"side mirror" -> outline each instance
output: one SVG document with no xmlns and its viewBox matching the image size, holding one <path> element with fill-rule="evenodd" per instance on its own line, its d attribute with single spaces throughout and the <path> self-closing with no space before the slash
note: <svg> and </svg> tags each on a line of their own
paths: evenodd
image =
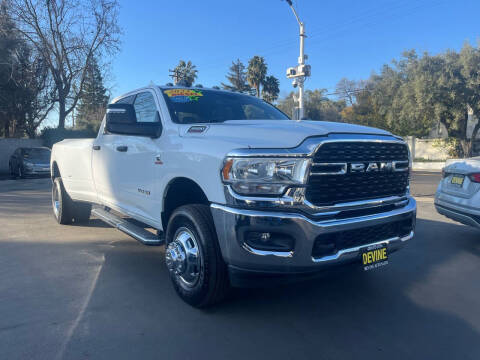
<svg viewBox="0 0 480 360">
<path fill-rule="evenodd" d="M 106 117 L 106 129 L 109 133 L 118 134 L 142 136 L 156 138 L 160 137 L 162 130 L 162 126 L 158 112 L 156 114 L 156 122 L 137 122 L 134 106 L 130 104 L 110 104 L 107 106 Z"/>
</svg>

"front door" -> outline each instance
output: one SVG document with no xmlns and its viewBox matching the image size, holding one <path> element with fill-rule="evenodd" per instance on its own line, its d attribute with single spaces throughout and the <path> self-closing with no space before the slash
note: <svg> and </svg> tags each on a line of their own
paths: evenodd
<svg viewBox="0 0 480 360">
<path fill-rule="evenodd" d="M 119 208 L 124 212 L 148 223 L 154 225 L 160 222 L 160 202 L 161 198 L 158 194 L 157 182 L 159 169 L 156 159 L 160 154 L 159 139 L 154 139 L 147 137 L 126 135 L 104 134 L 100 150 L 94 152 L 94 156 L 99 153 L 99 161 L 94 161 L 95 184 L 101 200 L 105 205 Z M 127 101 L 133 102 L 138 122 L 145 122 L 160 121 L 154 91 L 147 90 L 135 95 L 133 99 L 129 98 L 122 99 L 117 102 Z"/>
</svg>

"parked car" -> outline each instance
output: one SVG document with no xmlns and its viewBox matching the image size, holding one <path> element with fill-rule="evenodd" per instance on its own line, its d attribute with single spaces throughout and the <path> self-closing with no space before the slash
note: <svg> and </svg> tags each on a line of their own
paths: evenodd
<svg viewBox="0 0 480 360">
<path fill-rule="evenodd" d="M 21 148 L 17 148 L 11 156 L 9 160 L 9 168 L 11 176 L 23 178 L 27 176 L 40 175 L 50 175 L 50 165 L 51 149 L 44 147 L 31 147 L 29 148 L 23 147 Z"/>
<path fill-rule="evenodd" d="M 440 183 L 436 192 L 435 199 L 435 206 L 438 212 L 454 220 L 464 224 L 480 228 L 480 157 L 475 157 L 470 159 L 460 160 L 448 161 L 443 171 L 443 178 Z"/>
<path fill-rule="evenodd" d="M 221 300 L 229 286 L 248 286 L 253 281 L 310 275 L 333 265 L 355 263 L 367 270 L 387 266 L 390 254 L 413 238 L 416 215 L 416 202 L 409 193 L 410 156 L 406 143 L 400 138 L 382 130 L 350 124 L 312 121 L 293 121 L 275 107 L 255 97 L 227 91 L 199 88 L 151 86 L 119 96 L 108 107 L 96 139 L 69 139 L 53 145 L 51 164 L 53 185 L 52 194 L 53 213 L 59 224 L 86 221 L 91 213 L 146 245 L 166 245 L 165 262 L 175 289 L 180 297 L 193 306 L 203 307 Z"/>
</svg>

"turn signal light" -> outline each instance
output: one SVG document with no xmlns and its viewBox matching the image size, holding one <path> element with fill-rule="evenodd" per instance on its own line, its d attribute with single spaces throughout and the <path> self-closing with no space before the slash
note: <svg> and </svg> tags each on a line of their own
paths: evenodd
<svg viewBox="0 0 480 360">
<path fill-rule="evenodd" d="M 471 181 L 476 183 L 480 183 L 480 173 L 473 173 L 475 174 L 470 174 L 469 177 Z"/>
</svg>

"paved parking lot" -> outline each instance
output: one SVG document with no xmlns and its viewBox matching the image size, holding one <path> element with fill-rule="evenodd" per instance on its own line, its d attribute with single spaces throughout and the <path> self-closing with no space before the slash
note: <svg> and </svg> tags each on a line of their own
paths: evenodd
<svg viewBox="0 0 480 360">
<path fill-rule="evenodd" d="M 435 213 L 431 196 L 439 179 L 438 175 L 416 173 L 411 191 L 418 196 L 417 236 L 406 248 L 391 256 L 389 266 L 370 272 L 362 272 L 359 267 L 340 268 L 324 274 L 316 280 L 275 288 L 235 291 L 230 300 L 215 308 L 204 311 L 193 309 L 178 299 L 170 284 L 163 260 L 163 248 L 145 247 L 125 235 L 93 219 L 88 226 L 58 226 L 52 217 L 50 206 L 50 184 L 48 179 L 0 180 L 0 358 L 5 359 L 341 359 L 480 359 L 480 232 L 449 220 Z"/>
</svg>

